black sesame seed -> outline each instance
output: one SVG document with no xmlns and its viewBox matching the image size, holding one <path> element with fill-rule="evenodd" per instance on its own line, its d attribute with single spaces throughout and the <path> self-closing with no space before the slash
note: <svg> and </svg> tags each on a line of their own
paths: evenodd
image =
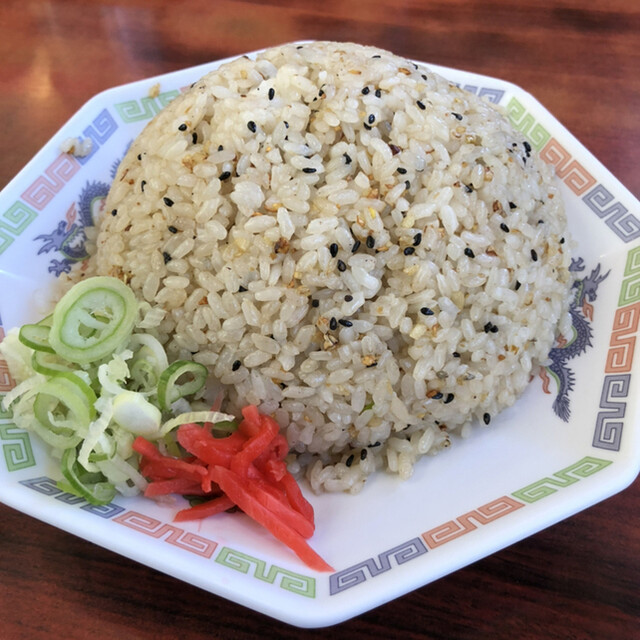
<svg viewBox="0 0 640 640">
<path fill-rule="evenodd" d="M 250 121 L 248 122 L 247 123 L 247 128 L 253 133 L 255 133 L 257 130 L 257 126 L 255 122 L 254 121 Z"/>
<path fill-rule="evenodd" d="M 196 144 L 198 139 L 198 136 L 196 132 L 193 132 L 192 135 L 192 144 Z"/>
<path fill-rule="evenodd" d="M 347 302 L 349 302 L 353 300 L 353 296 L 349 294 L 348 294 L 344 296 L 344 300 Z"/>
<path fill-rule="evenodd" d="M 142 154 L 138 154 L 137 157 L 138 161 L 141 161 L 142 159 Z"/>
<path fill-rule="evenodd" d="M 467 193 L 471 193 L 473 192 L 473 188 L 472 186 L 468 184 L 464 184 L 464 188 Z"/>
<path fill-rule="evenodd" d="M 362 449 L 360 453 L 360 460 L 363 461 L 365 460 L 368 454 L 368 450 L 366 449 Z"/>
<path fill-rule="evenodd" d="M 523 143 L 524 148 L 527 155 L 530 155 L 532 148 L 529 142 L 525 140 Z"/>
<path fill-rule="evenodd" d="M 381 98 L 381 91 L 380 89 L 376 89 L 375 93 L 375 97 L 377 98 Z"/>
<path fill-rule="evenodd" d="M 343 154 L 343 155 L 346 164 L 351 164 L 352 160 L 352 158 L 346 153 Z"/>
<path fill-rule="evenodd" d="M 406 174 L 408 170 L 402 167 L 398 167 L 397 170 L 398 173 L 402 175 Z"/>
<path fill-rule="evenodd" d="M 141 183 L 141 191 L 144 193 L 146 182 L 146 180 L 142 180 Z"/>
<path fill-rule="evenodd" d="M 503 222 L 503 223 L 500 224 L 500 229 L 505 232 L 507 233 L 511 231 L 510 230 L 507 224 Z"/>
<path fill-rule="evenodd" d="M 289 128 L 289 124 L 288 121 L 283 121 L 283 123 L 287 129 Z"/>
<path fill-rule="evenodd" d="M 536 249 L 532 249 L 531 252 L 531 257 L 534 262 L 538 260 L 538 256 L 536 251 L 534 250 Z"/>
<path fill-rule="evenodd" d="M 440 392 L 436 392 L 432 397 L 432 399 L 438 400 L 443 398 L 443 394 Z"/>
<path fill-rule="evenodd" d="M 163 197 L 163 201 L 166 206 L 168 207 L 172 207 L 174 203 L 174 201 L 167 197 Z"/>
<path fill-rule="evenodd" d="M 412 246 L 408 247 L 406 247 L 403 252 L 406 257 L 415 253 L 415 248 Z"/>
<path fill-rule="evenodd" d="M 273 100 L 275 96 L 275 89 L 272 87 L 271 87 L 268 92 L 268 96 L 269 100 Z"/>
<path fill-rule="evenodd" d="M 308 174 L 312 174 L 317 172 L 317 169 L 313 167 L 304 167 L 302 170 L 303 172 Z"/>
<path fill-rule="evenodd" d="M 484 413 L 483 418 L 484 423 L 487 425 L 490 423 L 491 419 L 491 415 L 488 413 Z"/>
<path fill-rule="evenodd" d="M 453 401 L 455 396 L 454 395 L 453 393 L 448 393 L 446 397 L 443 402 L 445 403 L 443 404 L 448 404 Z"/>
<path fill-rule="evenodd" d="M 381 58 L 381 55 L 375 54 L 377 55 L 373 55 L 372 58 L 373 59 L 377 59 Z"/>
<path fill-rule="evenodd" d="M 368 95 L 370 91 L 369 87 L 366 87 L 366 86 L 362 89 L 361 93 L 364 95 Z"/>
<path fill-rule="evenodd" d="M 489 333 L 492 329 L 493 325 L 491 322 L 487 322 L 484 326 L 484 331 L 485 333 Z"/>
<path fill-rule="evenodd" d="M 187 129 L 187 125 L 183 123 L 184 124 L 179 125 L 178 130 L 182 131 L 186 131 Z"/>
<path fill-rule="evenodd" d="M 171 255 L 168 252 L 164 251 L 163 254 L 164 263 L 166 264 L 172 260 L 172 259 Z"/>
<path fill-rule="evenodd" d="M 345 462 L 345 465 L 350 468 L 353 463 L 354 459 L 354 455 L 352 453 L 347 459 Z"/>
<path fill-rule="evenodd" d="M 343 261 L 339 259 L 337 262 L 337 267 L 340 272 L 342 272 L 346 271 L 347 266 L 346 265 Z"/>
<path fill-rule="evenodd" d="M 218 152 L 219 150 L 219 152 L 224 150 L 224 149 L 223 145 L 219 145 L 217 149 Z"/>
<path fill-rule="evenodd" d="M 496 333 L 500 330 L 499 329 L 496 325 L 492 325 L 490 330 L 492 333 Z"/>
<path fill-rule="evenodd" d="M 406 180 L 404 184 L 405 184 L 406 191 L 407 190 L 409 190 L 411 186 L 410 181 Z"/>
<path fill-rule="evenodd" d="M 373 124 L 375 121 L 375 116 L 374 114 L 370 114 L 368 117 L 368 122 L 369 124 Z"/>
<path fill-rule="evenodd" d="M 370 445 L 369 446 L 368 444 L 369 448 L 374 448 L 382 445 L 380 441 L 376 441 L 376 442 Z"/>
<path fill-rule="evenodd" d="M 514 203 L 510 201 L 508 204 L 510 209 L 514 209 L 517 208 L 517 205 Z"/>
<path fill-rule="evenodd" d="M 369 124 L 365 123 L 363 123 L 364 128 L 369 131 L 373 129 L 372 128 Z"/>
<path fill-rule="evenodd" d="M 248 291 L 246 290 L 248 289 L 241 285 L 240 284 L 238 291 L 240 293 Z"/>
<path fill-rule="evenodd" d="M 538 224 L 544 224 L 544 220 L 543 219 L 539 219 L 537 223 Z"/>
<path fill-rule="evenodd" d="M 338 325 L 337 321 L 335 317 L 331 317 L 329 325 L 329 328 L 332 330 L 336 330 Z"/>
<path fill-rule="evenodd" d="M 476 257 L 472 249 L 468 247 L 466 249 L 465 247 L 464 253 L 467 257 L 472 258 Z"/>
<path fill-rule="evenodd" d="M 565 243 L 565 239 L 566 238 L 562 237 L 559 242 L 560 245 L 561 243 L 561 245 Z"/>
<path fill-rule="evenodd" d="M 336 257 L 338 253 L 339 249 L 339 247 L 337 243 L 332 243 L 329 248 L 330 253 L 332 257 Z"/>
<path fill-rule="evenodd" d="M 352 327 L 353 325 L 354 324 L 350 321 L 345 319 L 340 319 L 338 320 L 339 324 L 340 324 L 345 327 Z"/>
<path fill-rule="evenodd" d="M 423 233 L 419 232 L 417 233 L 416 233 L 413 239 L 413 246 L 417 246 L 421 244 L 422 238 L 422 234 Z"/>
<path fill-rule="evenodd" d="M 375 239 L 372 235 L 368 235 L 366 239 L 366 246 L 370 249 L 372 249 L 375 245 Z"/>
<path fill-rule="evenodd" d="M 351 251 L 352 253 L 356 253 L 360 247 L 361 246 L 361 242 L 360 240 L 356 240 L 353 245 Z"/>
<path fill-rule="evenodd" d="M 422 110 L 425 110 L 426 108 L 426 107 L 423 102 L 422 102 L 419 100 L 417 100 L 416 103 L 418 107 Z"/>
<path fill-rule="evenodd" d="M 420 311 L 423 315 L 428 316 L 434 315 L 434 311 L 431 309 L 427 307 L 422 307 L 420 310 Z"/>
<path fill-rule="evenodd" d="M 460 114 L 455 112 L 453 112 L 450 114 L 458 120 L 461 121 L 463 118 L 464 117 Z"/>
<path fill-rule="evenodd" d="M 521 287 L 521 283 L 520 282 L 516 280 L 514 287 L 514 288 L 516 291 Z"/>
<path fill-rule="evenodd" d="M 241 360 L 237 360 L 233 362 L 232 367 L 232 371 L 236 371 L 240 368 L 241 364 Z"/>
<path fill-rule="evenodd" d="M 314 298 L 311 302 L 312 307 L 317 308 L 319 305 L 319 300 L 315 299 Z"/>
<path fill-rule="evenodd" d="M 171 225 L 167 227 L 170 233 L 174 234 L 178 232 L 178 230 L 175 226 Z"/>
<path fill-rule="evenodd" d="M 111 212 L 112 217 L 113 216 L 116 216 L 118 212 L 117 213 L 117 209 L 113 209 Z"/>
<path fill-rule="evenodd" d="M 460 353 L 456 351 L 454 352 L 453 352 L 452 356 L 456 358 L 460 358 Z"/>
<path fill-rule="evenodd" d="M 231 173 L 229 171 L 225 171 L 221 173 L 219 177 L 219 180 L 223 181 L 228 179 L 231 177 Z"/>
</svg>

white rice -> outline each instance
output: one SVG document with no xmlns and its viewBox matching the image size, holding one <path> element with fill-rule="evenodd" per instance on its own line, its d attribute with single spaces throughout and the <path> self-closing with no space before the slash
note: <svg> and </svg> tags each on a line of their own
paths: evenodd
<svg viewBox="0 0 640 640">
<path fill-rule="evenodd" d="M 498 108 L 462 90 L 424 68 L 382 50 L 351 44 L 325 42 L 272 48 L 253 60 L 243 57 L 207 75 L 160 113 L 136 140 L 117 171 L 87 274 L 118 275 L 163 318 L 159 333 L 172 359 L 190 358 L 206 364 L 227 393 L 227 411 L 252 403 L 276 418 L 291 444 L 291 470 L 306 472 L 315 491 L 358 491 L 369 473 L 382 468 L 409 478 L 416 458 L 448 448 L 451 434 L 485 423 L 518 398 L 538 365 L 544 362 L 558 332 L 568 332 L 569 262 L 565 214 L 550 172 Z"/>
</svg>

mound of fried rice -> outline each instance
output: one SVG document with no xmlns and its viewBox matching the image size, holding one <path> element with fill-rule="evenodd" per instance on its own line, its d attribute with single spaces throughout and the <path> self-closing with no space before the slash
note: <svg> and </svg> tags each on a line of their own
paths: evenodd
<svg viewBox="0 0 640 640">
<path fill-rule="evenodd" d="M 409 478 L 416 458 L 449 447 L 452 433 L 465 434 L 472 424 L 484 425 L 516 400 L 547 356 L 557 334 L 569 332 L 569 260 L 565 213 L 551 173 L 499 109 L 422 67 L 385 51 L 354 44 L 319 42 L 271 48 L 253 59 L 242 57 L 203 77 L 151 121 L 123 159 L 110 192 L 87 274 L 115 275 L 126 281 L 162 320 L 157 331 L 172 359 L 193 359 L 208 366 L 212 377 L 226 392 L 225 410 L 235 411 L 250 402 L 277 419 L 291 446 L 290 469 L 307 475 L 315 491 L 358 491 L 372 471 L 383 468 Z"/>
</svg>

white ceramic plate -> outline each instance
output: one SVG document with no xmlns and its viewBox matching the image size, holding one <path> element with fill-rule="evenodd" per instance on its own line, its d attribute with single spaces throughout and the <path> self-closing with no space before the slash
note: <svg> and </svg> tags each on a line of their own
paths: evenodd
<svg viewBox="0 0 640 640">
<path fill-rule="evenodd" d="M 616 493 L 632 482 L 640 468 L 640 439 L 637 382 L 640 371 L 640 356 L 634 357 L 640 312 L 640 204 L 560 123 L 526 92 L 501 80 L 430 65 L 449 80 L 504 106 L 512 121 L 549 163 L 556 165 L 579 258 L 574 312 L 576 333 L 564 348 L 556 350 L 554 368 L 532 382 L 518 403 L 443 454 L 417 463 L 413 478 L 404 483 L 383 474 L 370 480 L 361 495 L 308 496 L 315 507 L 317 528 L 311 544 L 336 569 L 334 574 L 317 574 L 307 568 L 290 552 L 242 514 L 224 514 L 200 523 L 171 524 L 175 509 L 144 499 L 116 498 L 111 505 L 97 508 L 56 488 L 57 470 L 36 438 L 14 427 L 10 414 L 0 414 L 0 500 L 20 511 L 204 589 L 297 626 L 314 627 L 340 622 L 410 591 L 511 544 Z M 114 88 L 89 100 L 0 194 L 0 331 L 38 318 L 35 301 L 54 278 L 84 256 L 82 229 L 102 205 L 114 172 L 127 147 L 152 116 L 200 76 L 222 63 L 217 62 Z M 61 142 L 75 136 L 92 139 L 92 154 L 78 159 L 60 152 Z M 0 395 L 13 385 L 5 364 L 0 360 Z M 149 92 L 159 82 L 159 94 Z"/>
</svg>

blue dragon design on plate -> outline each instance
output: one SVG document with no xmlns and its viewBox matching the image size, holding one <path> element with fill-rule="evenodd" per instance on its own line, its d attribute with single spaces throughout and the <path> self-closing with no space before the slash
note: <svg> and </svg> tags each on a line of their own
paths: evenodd
<svg viewBox="0 0 640 640">
<path fill-rule="evenodd" d="M 48 271 L 57 277 L 70 271 L 74 263 L 82 261 L 89 257 L 85 247 L 86 241 L 85 228 L 96 224 L 103 212 L 110 184 L 97 180 L 87 181 L 79 195 L 77 202 L 72 203 L 65 215 L 65 219 L 59 222 L 55 228 L 49 233 L 38 235 L 33 240 L 43 242 L 36 255 L 57 251 L 62 256 L 61 260 L 54 258 L 49 262 Z M 115 177 L 122 158 L 117 158 L 112 164 L 110 170 L 111 182 Z M 126 153 L 131 143 L 124 149 Z"/>
<path fill-rule="evenodd" d="M 593 331 L 591 325 L 593 318 L 594 308 L 592 303 L 596 300 L 598 288 L 601 282 L 607 278 L 610 272 L 601 275 L 601 267 L 599 263 L 588 276 L 575 280 L 572 286 L 575 293 L 569 308 L 569 312 L 572 318 L 572 337 L 561 336 L 549 355 L 552 363 L 542 370 L 540 375 L 543 381 L 543 389 L 545 393 L 551 393 L 549 387 L 551 378 L 555 379 L 557 386 L 557 394 L 553 403 L 553 409 L 556 415 L 567 423 L 571 415 L 570 394 L 575 384 L 575 376 L 572 370 L 568 365 L 569 361 L 586 352 L 588 348 L 592 346 Z M 573 273 L 581 272 L 586 269 L 582 258 L 572 260 L 569 270 Z"/>
</svg>

